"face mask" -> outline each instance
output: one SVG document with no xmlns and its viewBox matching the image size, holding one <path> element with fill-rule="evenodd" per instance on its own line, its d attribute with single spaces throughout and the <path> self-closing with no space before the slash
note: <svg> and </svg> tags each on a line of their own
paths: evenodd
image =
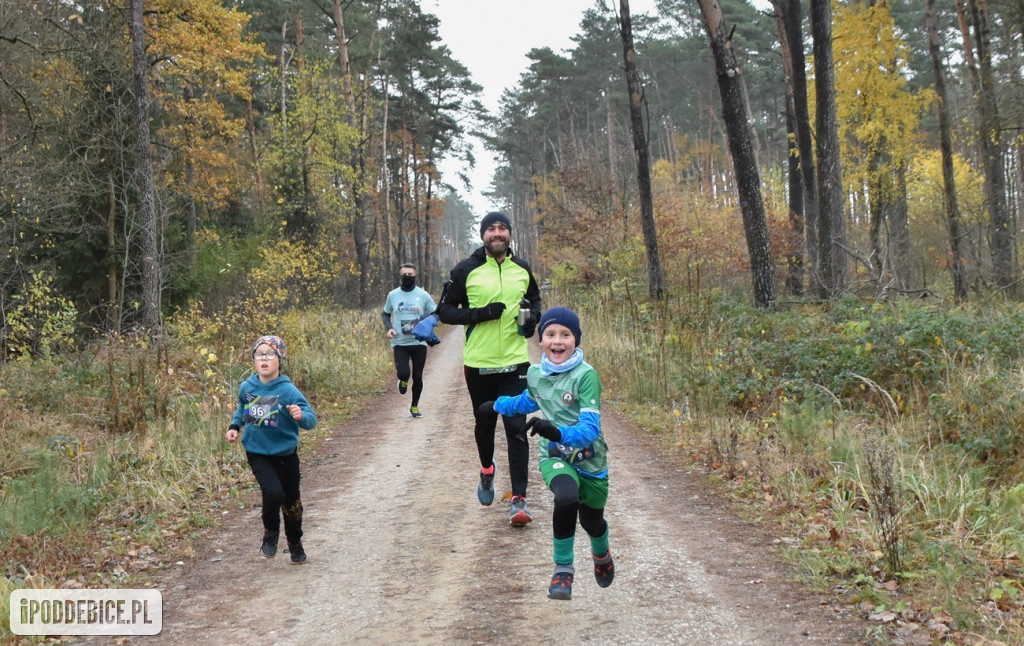
<svg viewBox="0 0 1024 646">
<path fill-rule="evenodd" d="M 401 278 L 401 287 L 403 291 L 411 291 L 416 285 L 416 277 L 412 276 L 402 275 Z"/>
</svg>

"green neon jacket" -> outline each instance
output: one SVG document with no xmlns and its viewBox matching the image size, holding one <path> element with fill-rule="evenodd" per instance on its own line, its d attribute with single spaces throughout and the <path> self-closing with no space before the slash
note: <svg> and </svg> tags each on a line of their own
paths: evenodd
<svg viewBox="0 0 1024 646">
<path fill-rule="evenodd" d="M 528 264 L 509 252 L 500 264 L 487 255 L 483 247 L 479 248 L 453 268 L 439 301 L 436 312 L 442 323 L 465 326 L 464 365 L 474 368 L 500 368 L 529 362 L 527 339 L 517 332 L 519 304 L 523 298 L 529 301 L 534 322 L 539 321 L 541 312 L 540 292 Z M 473 310 L 498 301 L 505 303 L 505 310 L 499 319 L 477 322 Z"/>
</svg>

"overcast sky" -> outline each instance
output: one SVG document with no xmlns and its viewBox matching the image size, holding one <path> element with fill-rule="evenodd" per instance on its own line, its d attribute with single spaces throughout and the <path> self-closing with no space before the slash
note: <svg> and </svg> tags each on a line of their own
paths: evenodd
<svg viewBox="0 0 1024 646">
<path fill-rule="evenodd" d="M 584 11 L 595 6 L 594 0 L 422 0 L 421 9 L 440 18 L 439 36 L 452 51 L 453 57 L 468 68 L 474 81 L 483 86 L 482 101 L 492 114 L 497 114 L 499 100 L 504 89 L 516 86 L 521 75 L 528 67 L 527 52 L 534 48 L 547 46 L 561 55 L 574 46 L 570 38 L 578 33 Z M 444 162 L 439 166 L 447 182 L 456 186 L 479 217 L 494 207 L 482 196 L 489 188 L 495 165 L 490 153 L 478 142 L 474 142 L 477 167 L 469 176 L 473 184 L 472 191 L 468 193 L 459 184 L 456 173 L 465 170 L 453 162 Z M 655 0 L 630 0 L 630 14 L 655 13 Z M 618 0 L 608 0 L 611 6 L 618 7 Z"/>
</svg>

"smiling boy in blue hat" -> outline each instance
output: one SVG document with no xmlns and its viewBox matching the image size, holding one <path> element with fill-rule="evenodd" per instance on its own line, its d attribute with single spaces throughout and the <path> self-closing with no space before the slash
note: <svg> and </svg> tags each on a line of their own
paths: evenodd
<svg viewBox="0 0 1024 646">
<path fill-rule="evenodd" d="M 601 383 L 596 370 L 584 360 L 580 346 L 582 334 L 578 316 L 569 308 L 553 307 L 542 314 L 538 327 L 543 354 L 540 363 L 531 365 L 527 373 L 527 389 L 520 395 L 499 397 L 496 401 L 482 403 L 478 414 L 485 414 L 492 410 L 504 415 L 526 414 L 540 410 L 544 417 L 533 417 L 525 424 L 531 436 L 539 436 L 539 467 L 545 482 L 554 495 L 554 507 L 552 517 L 554 570 L 548 592 L 550 599 L 571 600 L 574 571 L 574 542 L 577 520 L 589 537 L 596 581 L 600 587 L 608 587 L 614 579 L 614 566 L 609 547 L 609 530 L 604 515 L 608 494 L 607 446 L 601 429 L 600 416 Z"/>
</svg>

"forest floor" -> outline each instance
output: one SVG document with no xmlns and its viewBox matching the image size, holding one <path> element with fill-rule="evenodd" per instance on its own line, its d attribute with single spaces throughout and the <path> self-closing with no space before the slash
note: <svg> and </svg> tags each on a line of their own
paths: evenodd
<svg viewBox="0 0 1024 646">
<path fill-rule="evenodd" d="M 167 567 L 154 581 L 163 594 L 163 630 L 160 636 L 82 639 L 85 643 L 194 644 L 436 644 L 539 643 L 755 645 L 863 644 L 871 627 L 856 609 L 804 587 L 775 556 L 770 526 L 749 524 L 701 477 L 606 408 L 601 418 L 609 449 L 611 484 L 607 511 L 616 572 L 614 583 L 604 590 L 595 584 L 586 533 L 577 530 L 575 582 L 571 601 L 555 601 L 545 597 L 552 569 L 551 496 L 533 466 L 528 499 L 535 521 L 523 528 L 510 527 L 501 493 L 508 488 L 504 435 L 499 424 L 496 455 L 498 499 L 488 508 L 475 499 L 478 467 L 472 435 L 472 412 L 462 375 L 461 328 L 455 328 L 429 354 L 419 420 L 409 417 L 409 395 L 400 396 L 394 385 L 303 455 L 304 546 L 310 558 L 305 565 L 293 566 L 283 548 L 273 560 L 258 554 L 262 534 L 258 490 L 251 488 L 241 495 L 246 504 L 223 509 L 221 522 L 197 541 L 195 557 Z"/>
</svg>

